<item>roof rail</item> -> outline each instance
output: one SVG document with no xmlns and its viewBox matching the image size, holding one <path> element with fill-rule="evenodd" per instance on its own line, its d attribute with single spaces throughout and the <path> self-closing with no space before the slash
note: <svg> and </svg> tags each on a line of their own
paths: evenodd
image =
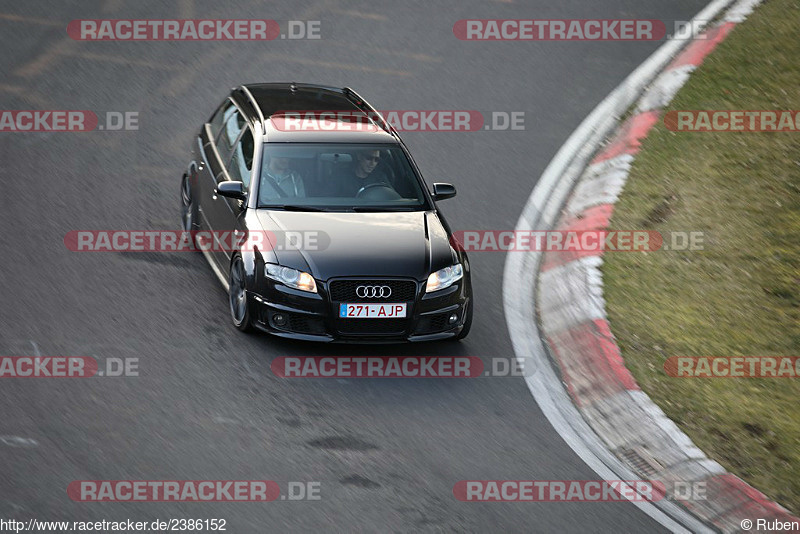
<svg viewBox="0 0 800 534">
<path fill-rule="evenodd" d="M 366 112 L 379 119 L 379 126 L 387 132 L 391 134 L 396 135 L 394 128 L 387 122 L 380 112 L 376 110 L 362 97 L 350 87 L 344 87 L 342 90 L 349 99 L 352 102 L 361 110 Z"/>
<path fill-rule="evenodd" d="M 266 133 L 265 118 L 257 102 L 254 97 L 250 91 L 246 86 L 242 85 L 240 89 L 247 97 L 252 105 L 254 109 L 257 113 L 261 122 L 262 132 L 265 136 Z"/>
</svg>

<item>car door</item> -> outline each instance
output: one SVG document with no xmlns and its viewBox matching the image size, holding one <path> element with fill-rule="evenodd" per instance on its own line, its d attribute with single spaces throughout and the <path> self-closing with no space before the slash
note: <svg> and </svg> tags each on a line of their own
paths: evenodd
<svg viewBox="0 0 800 534">
<path fill-rule="evenodd" d="M 208 122 L 204 126 L 198 139 L 199 149 L 201 156 L 201 160 L 198 166 L 198 179 L 197 184 L 198 192 L 199 224 L 202 229 L 211 230 L 212 226 L 210 214 L 213 209 L 213 204 L 218 176 L 222 170 L 225 161 L 217 148 L 217 144 L 228 121 L 237 110 L 233 102 L 228 98 L 220 106 Z"/>
<path fill-rule="evenodd" d="M 245 201 L 223 197 L 217 195 L 213 220 L 215 235 L 225 240 L 216 247 L 215 256 L 221 269 L 227 270 L 230 264 L 230 259 L 234 251 L 231 245 L 237 232 L 243 231 L 242 220 L 246 205 Z M 217 183 L 227 180 L 243 182 L 245 191 L 249 190 L 253 168 L 254 155 L 255 149 L 253 132 L 249 125 L 245 125 L 232 148 L 230 157 L 219 176 Z"/>
<path fill-rule="evenodd" d="M 231 106 L 223 106 L 222 113 L 220 131 L 214 138 L 213 142 L 209 140 L 204 149 L 208 157 L 208 163 L 206 171 L 201 177 L 203 183 L 200 187 L 203 200 L 202 218 L 206 228 L 212 231 L 213 237 L 210 242 L 214 245 L 211 249 L 211 255 L 218 267 L 225 273 L 228 267 L 227 256 L 216 241 L 220 231 L 229 225 L 230 210 L 228 204 L 227 199 L 216 194 L 216 187 L 219 182 L 229 179 L 226 174 L 225 166 L 230 159 L 235 145 L 246 121 L 240 111 L 231 102 Z M 208 128 L 210 134 L 214 133 L 214 118 Z"/>
</svg>

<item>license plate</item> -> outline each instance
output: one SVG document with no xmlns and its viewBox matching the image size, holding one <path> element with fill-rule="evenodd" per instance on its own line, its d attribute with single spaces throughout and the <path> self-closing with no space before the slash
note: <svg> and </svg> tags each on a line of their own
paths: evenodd
<svg viewBox="0 0 800 534">
<path fill-rule="evenodd" d="M 406 303 L 366 304 L 350 304 L 342 303 L 340 306 L 339 318 L 406 318 Z"/>
</svg>

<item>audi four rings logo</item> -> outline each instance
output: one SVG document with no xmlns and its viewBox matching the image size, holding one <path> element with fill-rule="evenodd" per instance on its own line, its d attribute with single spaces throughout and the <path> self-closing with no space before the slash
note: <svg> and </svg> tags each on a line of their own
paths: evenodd
<svg viewBox="0 0 800 534">
<path fill-rule="evenodd" d="M 356 293 L 359 298 L 388 298 L 391 294 L 391 288 L 388 286 L 357 286 Z"/>
</svg>

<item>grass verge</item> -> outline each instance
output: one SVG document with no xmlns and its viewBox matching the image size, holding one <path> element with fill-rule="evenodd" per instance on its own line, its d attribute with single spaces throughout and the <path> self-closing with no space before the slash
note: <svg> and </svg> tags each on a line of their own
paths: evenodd
<svg viewBox="0 0 800 534">
<path fill-rule="evenodd" d="M 669 378 L 662 365 L 669 356 L 800 356 L 800 133 L 685 133 L 668 131 L 661 120 L 645 141 L 613 216 L 612 230 L 704 231 L 704 251 L 606 254 L 603 270 L 609 320 L 626 362 L 642 388 L 703 451 L 738 476 L 797 514 L 800 510 L 800 378 L 763 379 L 737 378 L 697 379 Z M 735 30 L 705 61 L 673 101 L 668 110 L 800 110 L 800 41 L 797 37 L 800 4 L 795 0 L 769 0 Z"/>
</svg>

